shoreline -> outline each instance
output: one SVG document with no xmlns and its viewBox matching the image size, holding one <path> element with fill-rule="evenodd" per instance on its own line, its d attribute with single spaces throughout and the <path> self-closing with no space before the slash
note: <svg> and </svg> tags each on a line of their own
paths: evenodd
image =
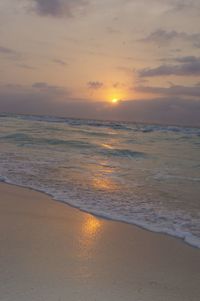
<svg viewBox="0 0 200 301">
<path fill-rule="evenodd" d="M 46 300 L 51 301 L 64 300 L 75 301 L 79 300 L 98 301 L 161 301 L 198 301 L 200 293 L 199 281 L 200 267 L 200 253 L 198 249 L 185 244 L 182 240 L 163 234 L 151 232 L 130 224 L 98 218 L 76 209 L 69 205 L 57 202 L 45 194 L 34 190 L 4 183 L 0 183 L 0 265 L 0 298 L 5 301 L 27 301 Z"/>
<path fill-rule="evenodd" d="M 89 214 L 97 218 L 112 222 L 117 222 L 133 226 L 134 227 L 141 229 L 148 232 L 163 235 L 167 235 L 165 236 L 171 237 L 178 240 L 187 245 L 193 248 L 200 250 L 200 246 L 194 243 L 193 244 L 188 241 L 187 241 L 186 237 L 184 237 L 180 235 L 176 235 L 172 233 L 166 233 L 168 232 L 154 230 L 144 226 L 136 222 L 134 223 L 124 220 L 110 217 L 105 215 L 101 215 L 97 213 L 96 214 L 93 212 L 87 211 L 79 207 L 67 202 L 54 198 L 54 196 L 47 192 L 27 186 L 25 186 L 18 184 L 14 184 L 10 182 L 5 180 L 2 181 L 0 181 L 0 185 L 3 184 L 21 188 L 36 192 L 41 193 L 47 196 L 53 200 L 54 201 L 63 204 L 81 212 L 87 214 Z"/>
</svg>

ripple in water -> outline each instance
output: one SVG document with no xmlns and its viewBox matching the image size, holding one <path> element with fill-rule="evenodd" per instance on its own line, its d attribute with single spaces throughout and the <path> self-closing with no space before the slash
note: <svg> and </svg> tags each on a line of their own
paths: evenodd
<svg viewBox="0 0 200 301">
<path fill-rule="evenodd" d="M 86 211 L 111 219 L 119 220 L 138 225 L 153 231 L 166 233 L 182 238 L 188 243 L 194 246 L 200 247 L 200 204 L 199 200 L 200 190 L 200 165 L 199 158 L 200 136 L 200 128 L 189 128 L 109 122 L 70 119 L 45 116 L 13 116 L 5 115 L 0 118 L 1 131 L 0 136 L 0 180 L 15 184 L 33 188 L 50 194 L 57 200 L 65 202 Z"/>
</svg>

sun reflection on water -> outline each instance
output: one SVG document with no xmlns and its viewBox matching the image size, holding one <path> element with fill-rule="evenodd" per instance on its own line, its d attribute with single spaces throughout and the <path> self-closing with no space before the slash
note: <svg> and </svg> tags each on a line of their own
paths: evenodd
<svg viewBox="0 0 200 301">
<path fill-rule="evenodd" d="M 98 190 L 102 190 L 111 191 L 115 190 L 117 187 L 115 182 L 108 178 L 104 178 L 99 176 L 97 176 L 93 178 L 92 183 L 93 187 Z"/>
<path fill-rule="evenodd" d="M 101 144 L 101 146 L 106 148 L 109 149 L 113 149 L 113 146 L 112 146 L 108 144 Z"/>
<path fill-rule="evenodd" d="M 110 163 L 107 161 L 101 161 L 103 162 L 99 162 L 99 164 L 95 166 L 95 168 L 93 171 L 93 176 L 91 180 L 91 184 L 95 190 L 111 192 L 117 189 L 117 183 L 115 177 L 115 172 L 114 167 L 110 166 Z M 112 148 L 112 146 L 106 144 L 102 146 L 109 148 Z"/>
</svg>

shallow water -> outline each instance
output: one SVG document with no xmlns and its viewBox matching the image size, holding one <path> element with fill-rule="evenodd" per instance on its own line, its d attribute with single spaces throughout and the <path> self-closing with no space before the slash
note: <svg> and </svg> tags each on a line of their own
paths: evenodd
<svg viewBox="0 0 200 301">
<path fill-rule="evenodd" d="M 30 187 L 48 193 L 56 199 L 97 215 L 138 225 L 153 231 L 166 233 L 183 238 L 187 242 L 200 248 L 200 128 L 193 128 L 110 122 L 71 119 L 43 116 L 18 116 L 0 115 L 0 180 L 19 185 Z"/>
</svg>

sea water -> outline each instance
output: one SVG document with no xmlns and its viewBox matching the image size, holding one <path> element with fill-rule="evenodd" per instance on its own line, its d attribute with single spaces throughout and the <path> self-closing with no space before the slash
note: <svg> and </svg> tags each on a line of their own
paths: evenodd
<svg viewBox="0 0 200 301">
<path fill-rule="evenodd" d="M 44 116 L 5 115 L 0 115 L 0 181 L 27 187 L 48 193 L 55 199 L 69 204 L 96 215 L 137 225 L 152 231 L 165 233 L 182 238 L 188 243 L 200 248 L 200 129 L 187 127 L 151 125 L 117 122 L 72 119 Z"/>
</svg>

